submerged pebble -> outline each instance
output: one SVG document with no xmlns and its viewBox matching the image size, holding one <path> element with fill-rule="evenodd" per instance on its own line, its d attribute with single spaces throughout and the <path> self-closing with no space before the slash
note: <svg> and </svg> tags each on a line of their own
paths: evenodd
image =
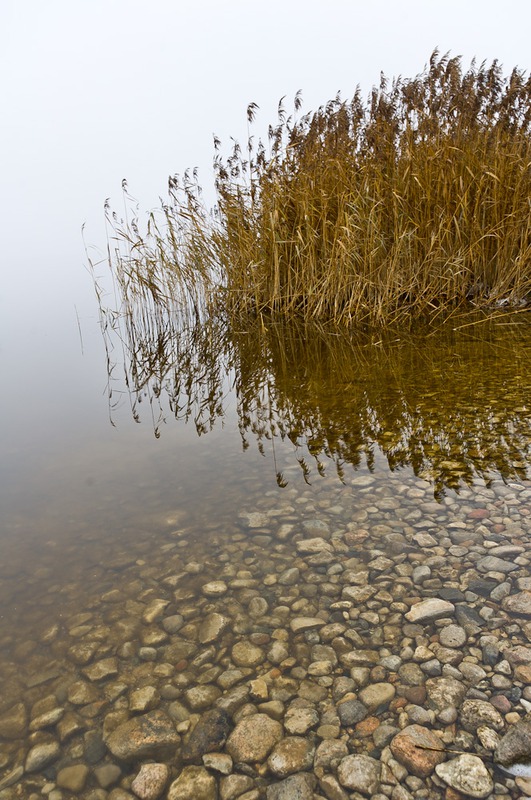
<svg viewBox="0 0 531 800">
<path fill-rule="evenodd" d="M 480 487 L 436 504 L 425 481 L 402 484 L 397 476 L 382 485 L 371 475 L 355 475 L 345 488 L 324 480 L 322 486 L 264 498 L 260 493 L 233 517 L 212 523 L 208 533 L 160 530 L 160 547 L 109 558 L 109 579 L 104 589 L 56 623 L 47 618 L 38 634 L 12 644 L 13 659 L 0 664 L 6 700 L 0 708 L 0 791 L 9 800 L 37 792 L 55 800 L 73 795 L 84 800 L 189 800 L 259 800 L 391 798 L 397 800 L 458 797 L 518 797 L 518 782 L 529 780 L 531 757 L 531 584 L 528 558 L 531 530 L 531 490 L 525 485 L 510 485 L 510 493 Z"/>
</svg>

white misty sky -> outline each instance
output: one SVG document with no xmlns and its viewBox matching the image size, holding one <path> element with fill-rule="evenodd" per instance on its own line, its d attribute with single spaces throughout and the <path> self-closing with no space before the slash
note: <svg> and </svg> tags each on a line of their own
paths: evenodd
<svg viewBox="0 0 531 800">
<path fill-rule="evenodd" d="M 0 5 L 0 58 L 2 121 L 0 129 L 0 234 L 2 238 L 2 294 L 0 314 L 13 314 L 12 293 L 24 286 L 28 309 L 36 313 L 52 294 L 71 306 L 87 288 L 80 228 L 86 221 L 88 241 L 104 245 L 102 205 L 108 195 L 119 208 L 121 179 L 127 177 L 131 191 L 148 210 L 166 190 L 168 175 L 198 165 L 203 186 L 211 185 L 212 135 L 215 131 L 226 143 L 232 134 L 242 140 L 246 137 L 245 108 L 251 100 L 260 105 L 256 131 L 275 121 L 278 99 L 285 94 L 290 102 L 297 90 L 302 89 L 305 113 L 334 97 L 338 90 L 348 99 L 359 82 L 366 94 L 381 74 L 413 76 L 422 70 L 434 48 L 462 55 L 465 67 L 475 55 L 479 61 L 498 58 L 509 72 L 516 64 L 527 72 L 531 67 L 531 3 L 527 0 L 443 0 L 372 0 L 268 0 L 267 4 L 246 0 L 142 0 L 4 0 Z"/>
</svg>

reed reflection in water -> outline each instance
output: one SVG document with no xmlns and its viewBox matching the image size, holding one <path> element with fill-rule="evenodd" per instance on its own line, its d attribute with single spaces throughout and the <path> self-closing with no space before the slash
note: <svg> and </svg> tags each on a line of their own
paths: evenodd
<svg viewBox="0 0 531 800">
<path fill-rule="evenodd" d="M 499 474 L 504 480 L 526 478 L 531 447 L 530 394 L 529 370 L 531 342 L 528 314 L 479 320 L 460 329 L 445 327 L 403 335 L 329 331 L 318 327 L 257 321 L 252 328 L 237 331 L 219 317 L 204 321 L 166 310 L 155 313 L 130 306 L 125 314 L 102 317 L 102 328 L 107 347 L 111 422 L 118 399 L 127 396 L 134 420 L 141 421 L 141 407 L 147 405 L 156 437 L 171 417 L 193 423 L 200 436 L 224 418 L 229 396 L 234 393 L 243 448 L 247 448 L 253 440 L 264 455 L 270 452 L 278 485 L 288 485 L 283 471 L 276 466 L 275 441 L 289 442 L 307 483 L 332 467 L 342 481 L 347 466 L 372 468 L 377 450 L 383 453 L 391 470 L 410 466 L 416 475 L 432 481 L 435 497 L 479 477 L 486 481 Z M 117 376 L 122 361 L 124 382 Z"/>
</svg>

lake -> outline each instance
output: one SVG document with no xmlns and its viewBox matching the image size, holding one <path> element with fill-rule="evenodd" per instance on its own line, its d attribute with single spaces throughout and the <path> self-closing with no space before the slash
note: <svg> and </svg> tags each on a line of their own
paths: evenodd
<svg viewBox="0 0 531 800">
<path fill-rule="evenodd" d="M 348 334 L 270 323 L 236 331 L 214 322 L 185 327 L 174 318 L 114 320 L 102 329 L 95 310 L 29 333 L 22 321 L 4 352 L 6 381 L 3 400 L 2 555 L 0 566 L 0 798 L 91 798 L 274 798 L 445 797 L 446 787 L 478 797 L 514 797 L 529 789 L 529 777 L 510 766 L 531 759 L 511 744 L 510 733 L 531 709 L 531 500 L 530 313 L 456 318 L 448 326 L 401 334 Z"/>
</svg>

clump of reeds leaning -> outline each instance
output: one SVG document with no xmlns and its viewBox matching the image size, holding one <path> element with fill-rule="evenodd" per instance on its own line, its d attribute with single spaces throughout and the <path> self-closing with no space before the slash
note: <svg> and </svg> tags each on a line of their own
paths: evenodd
<svg viewBox="0 0 531 800">
<path fill-rule="evenodd" d="M 138 220 L 113 224 L 115 244 L 110 263 L 124 291 L 149 298 L 156 306 L 179 298 L 197 313 L 227 313 L 233 319 L 259 314 L 337 323 L 363 322 L 381 324 L 442 314 L 467 305 L 525 307 L 531 298 L 531 79 L 517 68 L 505 77 L 499 64 L 472 66 L 465 72 L 459 60 L 434 52 L 425 71 L 414 79 L 381 80 L 365 102 L 358 90 L 349 102 L 336 98 L 310 115 L 299 116 L 300 96 L 296 95 L 292 117 L 280 105 L 278 123 L 270 128 L 267 144 L 250 137 L 243 150 L 237 143 L 228 158 L 220 156 L 220 143 L 215 138 L 215 180 L 217 202 L 212 214 L 204 205 L 196 175 L 185 174 L 184 179 L 170 178 L 168 202 L 148 218 L 146 231 L 140 232 Z M 257 106 L 251 103 L 246 113 L 252 123 Z"/>
</svg>

